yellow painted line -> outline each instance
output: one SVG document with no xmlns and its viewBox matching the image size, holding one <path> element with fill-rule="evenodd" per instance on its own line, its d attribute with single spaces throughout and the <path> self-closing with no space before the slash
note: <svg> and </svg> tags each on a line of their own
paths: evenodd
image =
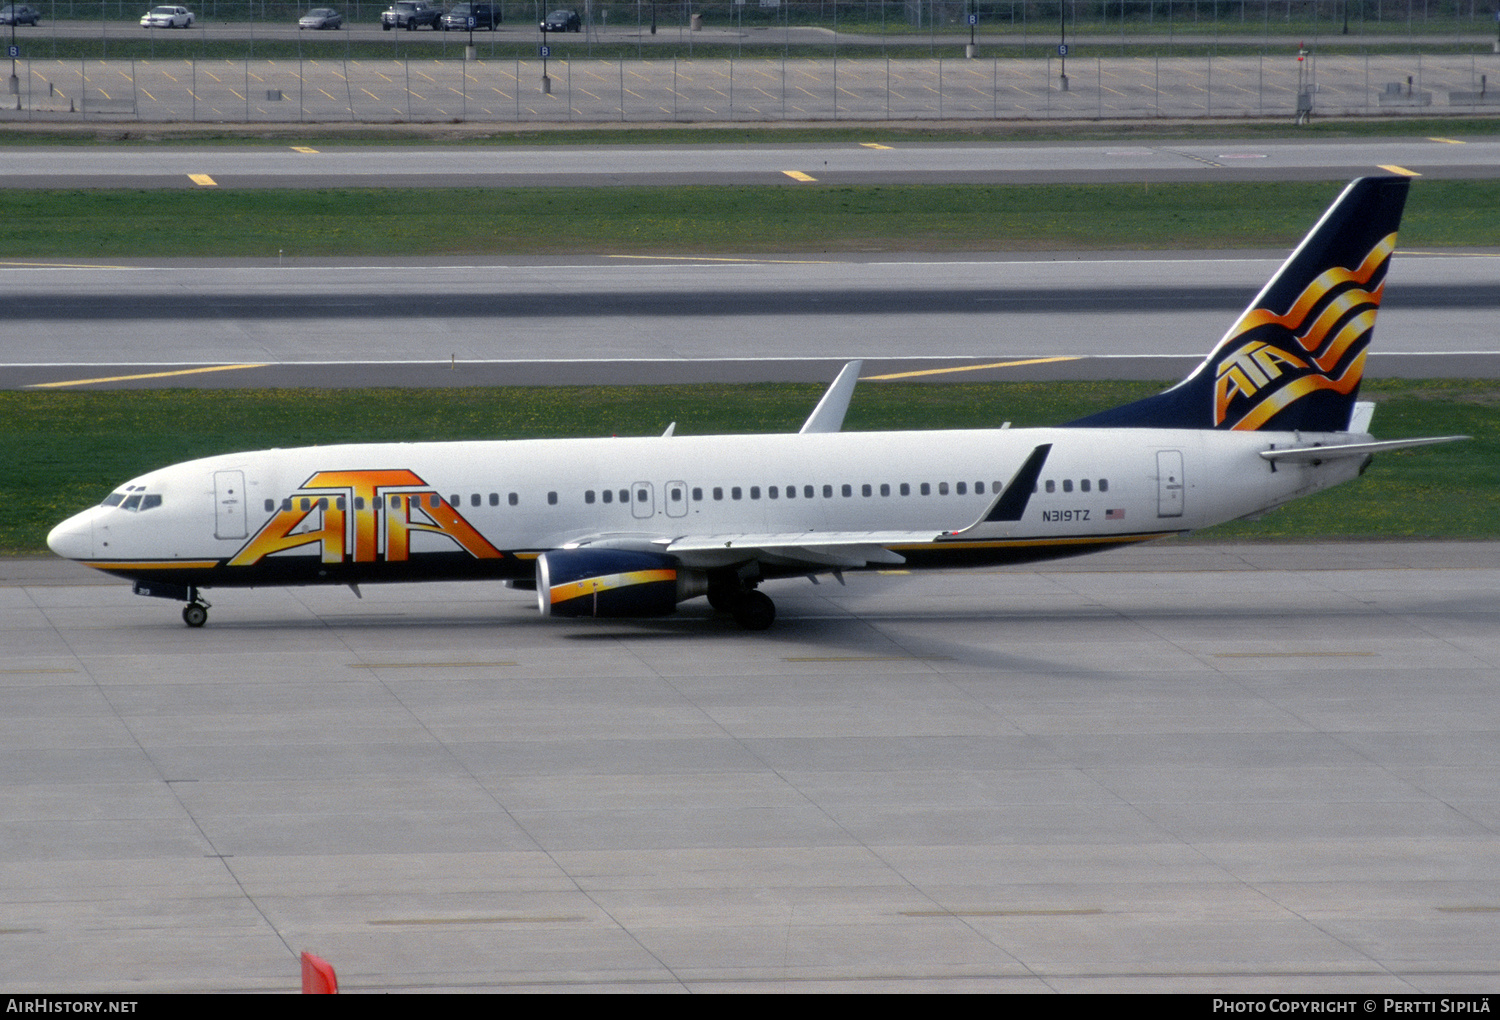
<svg viewBox="0 0 1500 1020">
<path fill-rule="evenodd" d="M 1390 173 L 1412 177 L 1421 176 L 1421 174 L 1398 165 L 1378 165 L 1380 169 L 1384 170 Z"/>
<path fill-rule="evenodd" d="M 316 154 L 320 151 L 310 147 L 302 146 L 291 146 L 293 151 L 306 154 Z"/>
<path fill-rule="evenodd" d="M 800 171 L 787 170 L 782 172 L 787 176 L 800 182 L 815 182 L 817 179 L 808 174 Z"/>
<path fill-rule="evenodd" d="M 611 258 L 645 260 L 701 262 L 712 262 L 758 264 L 831 264 L 831 260 L 804 260 L 715 257 L 681 257 L 650 255 L 628 255 L 618 254 L 606 256 Z"/>
<path fill-rule="evenodd" d="M 156 378 L 162 378 L 204 373 L 265 367 L 271 363 L 247 363 L 216 366 L 151 373 L 145 373 L 112 377 L 104 377 L 31 384 L 22 388 L 52 388 Z"/>
<path fill-rule="evenodd" d="M 1352 651 L 1350 652 L 1256 652 L 1234 653 L 1216 653 L 1213 657 L 1220 658 L 1311 658 L 1334 657 L 1376 657 L 1377 653 L 1366 651 Z"/>
<path fill-rule="evenodd" d="M 1045 917 L 1060 916 L 1090 916 L 1105 913 L 1101 908 L 1080 908 L 1078 909 L 1017 909 L 901 911 L 899 916 L 925 918 L 958 917 L 986 917 L 1035 916 Z"/>
<path fill-rule="evenodd" d="M 861 146 L 873 149 L 882 150 L 889 150 L 893 148 L 892 146 L 876 143 L 860 143 Z"/>
<path fill-rule="evenodd" d="M 559 915 L 557 916 L 505 916 L 462 918 L 424 918 L 377 920 L 367 921 L 368 925 L 377 926 L 432 925 L 478 925 L 524 923 L 574 923 L 586 921 L 586 917 L 574 915 Z"/>
<path fill-rule="evenodd" d="M 1462 141 L 1444 137 L 1439 137 L 1433 136 L 1428 139 L 1432 141 L 1449 144 L 1456 144 L 1460 145 L 1466 143 Z"/>
<path fill-rule="evenodd" d="M 98 570 L 141 569 L 205 569 L 219 566 L 218 561 L 212 560 L 202 561 L 77 561 L 84 565 Z"/>
<path fill-rule="evenodd" d="M 1023 366 L 1029 365 L 1082 360 L 1082 356 L 1054 356 L 1050 357 L 966 366 L 915 371 L 862 377 L 862 381 L 883 381 L 939 374 L 944 374 Z"/>
<path fill-rule="evenodd" d="M 205 174 L 188 174 L 189 177 L 192 182 L 200 186 L 204 186 L 208 187 L 217 186 L 217 182 L 210 176 Z"/>
<path fill-rule="evenodd" d="M 926 656 L 920 657 L 912 656 L 894 655 L 892 656 L 813 656 L 785 657 L 782 661 L 791 662 L 876 662 L 899 661 L 948 661 L 949 657 L 943 656 Z"/>
<path fill-rule="evenodd" d="M 514 666 L 519 663 L 513 661 L 495 661 L 493 662 L 419 662 L 397 663 L 349 663 L 348 668 L 365 669 L 407 669 L 428 668 Z"/>
<path fill-rule="evenodd" d="M 65 268 L 88 269 L 105 269 L 124 270 L 136 268 L 128 266 L 50 263 L 32 262 L 7 262 L 0 262 L 0 266 L 31 268 Z"/>
</svg>

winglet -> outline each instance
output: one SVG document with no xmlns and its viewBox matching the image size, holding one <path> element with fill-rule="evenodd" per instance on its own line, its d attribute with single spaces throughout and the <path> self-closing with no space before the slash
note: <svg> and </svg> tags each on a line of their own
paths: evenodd
<svg viewBox="0 0 1500 1020">
<path fill-rule="evenodd" d="M 985 523 L 1016 522 L 1021 520 L 1053 444 L 1043 444 L 1036 447 L 985 513 L 971 525 L 950 535 L 961 536 Z"/>
<path fill-rule="evenodd" d="M 809 417 L 800 429 L 798 434 L 819 433 L 835 433 L 840 431 L 863 363 L 861 359 L 847 363 L 825 393 Z"/>
</svg>

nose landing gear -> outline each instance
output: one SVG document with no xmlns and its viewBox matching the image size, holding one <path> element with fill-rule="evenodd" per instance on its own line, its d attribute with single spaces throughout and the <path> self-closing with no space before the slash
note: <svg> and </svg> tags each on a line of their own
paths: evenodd
<svg viewBox="0 0 1500 1020">
<path fill-rule="evenodd" d="M 160 598 L 165 598 L 187 603 L 183 608 L 182 617 L 186 625 L 193 628 L 202 627 L 206 622 L 210 603 L 202 597 L 198 588 L 165 582 L 149 582 L 137 581 L 133 587 L 134 594 Z"/>
</svg>

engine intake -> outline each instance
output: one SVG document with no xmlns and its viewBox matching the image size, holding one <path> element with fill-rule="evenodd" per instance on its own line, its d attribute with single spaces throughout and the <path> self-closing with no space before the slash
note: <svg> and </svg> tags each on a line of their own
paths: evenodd
<svg viewBox="0 0 1500 1020">
<path fill-rule="evenodd" d="M 543 616 L 616 618 L 659 616 L 673 613 L 678 602 L 707 592 L 706 577 L 681 569 L 673 557 L 653 553 L 607 549 L 550 550 L 536 559 L 536 586 L 539 609 Z"/>
</svg>

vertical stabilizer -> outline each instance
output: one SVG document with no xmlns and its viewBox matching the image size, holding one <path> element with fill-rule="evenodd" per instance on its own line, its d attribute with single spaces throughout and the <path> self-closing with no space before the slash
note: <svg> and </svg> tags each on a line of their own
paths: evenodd
<svg viewBox="0 0 1500 1020">
<path fill-rule="evenodd" d="M 1410 181 L 1406 176 L 1356 179 L 1343 192 L 1205 360 L 1187 379 L 1161 394 L 1069 423 L 1081 427 L 1143 427 L 1330 432 L 1348 429 Z"/>
</svg>

